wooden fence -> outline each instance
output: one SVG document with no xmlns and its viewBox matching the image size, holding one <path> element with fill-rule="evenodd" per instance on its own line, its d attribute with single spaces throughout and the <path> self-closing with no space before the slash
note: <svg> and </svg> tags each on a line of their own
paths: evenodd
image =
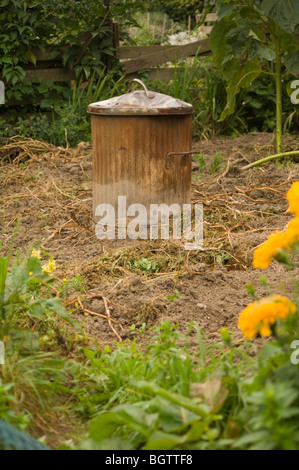
<svg viewBox="0 0 299 470">
<path fill-rule="evenodd" d="M 205 55 L 210 54 L 210 50 L 209 39 L 205 39 L 180 46 L 146 46 L 142 47 L 130 46 L 124 46 L 117 48 L 116 56 L 122 63 L 123 74 L 128 75 L 162 65 L 166 63 L 197 55 Z M 33 83 L 37 83 L 43 80 L 51 80 L 55 82 L 61 82 L 70 81 L 75 79 L 75 72 L 61 67 L 51 68 L 51 62 L 56 64 L 60 58 L 53 59 L 49 59 L 49 55 L 38 51 L 34 51 L 37 58 L 37 62 L 36 66 L 26 66 L 26 77 L 30 79 Z M 169 77 L 164 71 L 168 69 L 163 69 L 165 79 Z"/>
<path fill-rule="evenodd" d="M 116 56 L 121 62 L 124 75 L 130 76 L 135 75 L 142 71 L 147 70 L 150 79 L 170 80 L 174 74 L 174 68 L 166 67 L 156 68 L 164 64 L 196 55 L 207 55 L 211 54 L 209 39 L 204 39 L 179 46 L 158 45 L 148 46 L 119 46 L 119 25 L 113 22 L 111 41 L 116 52 Z M 51 58 L 51 51 L 45 51 L 35 50 L 34 53 L 36 57 L 36 65 L 25 65 L 26 77 L 30 79 L 34 84 L 44 80 L 51 80 L 54 82 L 65 82 L 75 80 L 75 71 L 67 69 L 62 66 L 62 55 L 64 51 L 61 52 L 61 56 Z M 82 44 L 82 55 L 86 46 L 92 38 L 91 33 L 85 33 L 79 37 Z M 19 102 L 12 100 L 7 103 L 8 106 L 27 104 L 30 102 L 26 98 Z M 205 20 L 212 24 L 216 19 L 214 14 L 210 14 Z M 204 31 L 206 34 L 210 32 L 212 26 L 205 26 L 206 30 Z"/>
</svg>

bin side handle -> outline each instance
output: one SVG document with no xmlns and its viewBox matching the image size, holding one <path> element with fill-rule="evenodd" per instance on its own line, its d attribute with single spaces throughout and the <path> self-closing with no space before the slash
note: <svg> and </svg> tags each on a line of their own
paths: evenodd
<svg viewBox="0 0 299 470">
<path fill-rule="evenodd" d="M 168 169 L 171 167 L 171 157 L 176 156 L 180 156 L 178 157 L 184 156 L 182 157 L 186 157 L 189 155 L 196 154 L 199 152 L 193 151 L 189 151 L 185 152 L 171 152 L 166 155 L 165 160 L 165 168 Z M 185 166 L 187 163 L 187 158 L 185 158 L 184 160 Z"/>
<path fill-rule="evenodd" d="M 129 88 L 128 92 L 132 92 L 133 82 L 137 82 L 137 83 L 141 84 L 144 89 L 146 95 L 149 99 L 153 99 L 155 96 L 155 94 L 147 89 L 147 88 L 143 81 L 139 80 L 141 79 L 136 79 L 131 80 L 130 85 L 129 83 Z"/>
</svg>

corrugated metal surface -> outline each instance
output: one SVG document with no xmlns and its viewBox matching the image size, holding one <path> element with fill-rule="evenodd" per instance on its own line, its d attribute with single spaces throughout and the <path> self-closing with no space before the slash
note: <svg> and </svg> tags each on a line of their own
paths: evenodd
<svg viewBox="0 0 299 470">
<path fill-rule="evenodd" d="M 93 143 L 93 210 L 100 204 L 108 203 L 117 208 L 118 196 L 127 196 L 127 206 L 134 203 L 144 204 L 148 209 L 150 204 L 158 204 L 165 203 L 169 205 L 175 203 L 179 204 L 190 203 L 191 179 L 191 156 L 175 155 L 168 156 L 168 166 L 166 162 L 166 156 L 171 152 L 187 152 L 191 150 L 192 138 L 192 115 L 170 115 L 140 116 L 127 115 L 119 116 L 98 115 L 91 115 Z"/>
</svg>

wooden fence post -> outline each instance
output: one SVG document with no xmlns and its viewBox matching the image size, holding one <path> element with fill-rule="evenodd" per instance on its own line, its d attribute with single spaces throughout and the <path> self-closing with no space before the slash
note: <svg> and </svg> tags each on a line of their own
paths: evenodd
<svg viewBox="0 0 299 470">
<path fill-rule="evenodd" d="M 164 15 L 163 24 L 161 38 L 161 42 L 163 41 L 165 32 L 166 26 L 167 15 L 165 13 Z"/>
</svg>

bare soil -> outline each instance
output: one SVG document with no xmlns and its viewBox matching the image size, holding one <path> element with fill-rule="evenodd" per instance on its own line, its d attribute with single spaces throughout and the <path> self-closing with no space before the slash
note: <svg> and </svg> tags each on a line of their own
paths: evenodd
<svg viewBox="0 0 299 470">
<path fill-rule="evenodd" d="M 285 195 L 292 182 L 299 179 L 299 169 L 296 159 L 271 163 L 245 171 L 240 170 L 245 164 L 274 153 L 274 136 L 264 133 L 255 133 L 232 139 L 225 138 L 194 142 L 193 149 L 202 155 L 193 161 L 193 202 L 201 202 L 204 206 L 204 247 L 202 251 L 186 252 L 181 241 L 134 241 L 126 240 L 98 241 L 92 227 L 92 193 L 91 188 L 92 168 L 91 151 L 80 144 L 76 150 L 55 148 L 46 144 L 38 145 L 29 139 L 11 139 L 6 146 L 0 148 L 0 212 L 2 249 L 7 252 L 13 241 L 23 254 L 31 251 L 33 244 L 54 255 L 57 266 L 57 279 L 70 279 L 79 274 L 83 277 L 84 292 L 72 293 L 65 304 L 85 328 L 88 336 L 95 339 L 103 346 L 132 336 L 132 324 L 137 328 L 146 325 L 145 339 L 150 327 L 166 320 L 179 325 L 186 332 L 191 321 L 196 321 L 212 339 L 218 339 L 221 326 L 226 326 L 238 336 L 237 321 L 240 311 L 253 300 L 247 292 L 246 284 L 252 283 L 256 286 L 258 295 L 266 295 L 265 288 L 258 282 L 262 273 L 267 275 L 269 285 L 275 293 L 292 294 L 292 285 L 284 267 L 274 262 L 266 272 L 254 270 L 251 266 L 254 249 L 274 231 L 284 229 L 291 217 Z M 284 137 L 285 150 L 298 150 L 298 135 Z M 21 223 L 16 232 L 17 221 L 21 216 Z M 145 266 L 144 260 L 152 264 Z"/>
</svg>

